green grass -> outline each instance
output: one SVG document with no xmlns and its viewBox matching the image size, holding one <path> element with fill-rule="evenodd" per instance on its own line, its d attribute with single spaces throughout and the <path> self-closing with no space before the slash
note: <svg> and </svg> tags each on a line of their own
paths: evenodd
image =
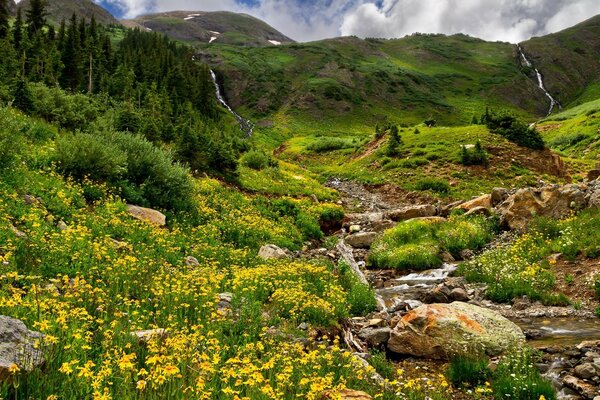
<svg viewBox="0 0 600 400">
<path fill-rule="evenodd" d="M 422 270 L 437 267 L 442 264 L 441 253 L 446 251 L 458 258 L 461 250 L 468 249 L 475 250 L 482 247 L 493 238 L 496 228 L 495 222 L 482 217 L 473 217 L 455 216 L 444 222 L 434 221 L 424 221 L 418 220 L 405 222 L 385 232 L 382 237 L 375 242 L 369 257 L 369 263 L 373 266 L 379 268 L 411 269 Z"/>
</svg>

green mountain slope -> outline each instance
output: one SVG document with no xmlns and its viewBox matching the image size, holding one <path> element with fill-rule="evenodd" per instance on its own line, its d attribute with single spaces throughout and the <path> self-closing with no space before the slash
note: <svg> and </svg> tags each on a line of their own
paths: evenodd
<svg viewBox="0 0 600 400">
<path fill-rule="evenodd" d="M 350 37 L 276 47 L 248 49 L 230 46 L 204 46 L 200 51 L 202 58 L 217 69 L 223 76 L 223 83 L 228 97 L 234 107 L 241 107 L 258 116 L 267 116 L 281 111 L 287 114 L 304 115 L 317 120 L 350 116 L 373 119 L 376 115 L 395 115 L 399 123 L 414 124 L 432 117 L 446 124 L 464 124 L 470 122 L 474 114 L 479 115 L 486 106 L 509 108 L 523 115 L 543 115 L 546 108 L 544 94 L 537 87 L 535 82 L 522 72 L 518 62 L 516 46 L 505 43 L 492 43 L 462 35 L 414 35 L 403 39 L 391 40 L 366 40 Z"/>
<path fill-rule="evenodd" d="M 521 44 L 525 52 L 532 62 L 534 66 L 540 70 L 544 76 L 545 84 L 548 90 L 566 107 L 581 97 L 581 101 L 593 100 L 600 97 L 600 87 L 598 83 L 600 76 L 600 16 L 595 16 L 587 21 L 560 32 L 542 37 L 532 39 Z"/>
<path fill-rule="evenodd" d="M 93 15 L 97 22 L 106 25 L 119 24 L 118 20 L 106 10 L 92 1 L 90 0 L 53 0 L 47 2 L 48 19 L 56 24 L 60 23 L 63 19 L 68 20 L 72 15 L 74 13 L 80 17 L 84 17 L 89 20 Z M 23 11 L 28 9 L 29 7 L 30 0 L 21 0 L 18 5 Z"/>
<path fill-rule="evenodd" d="M 152 14 L 141 16 L 133 20 L 123 22 L 128 26 L 140 26 L 149 30 L 163 33 L 172 38 L 188 42 L 194 42 L 243 45 L 247 46 L 268 45 L 274 45 L 278 43 L 290 43 L 294 41 L 264 22 L 249 15 L 229 12 L 172 11 L 164 13 Z"/>
</svg>

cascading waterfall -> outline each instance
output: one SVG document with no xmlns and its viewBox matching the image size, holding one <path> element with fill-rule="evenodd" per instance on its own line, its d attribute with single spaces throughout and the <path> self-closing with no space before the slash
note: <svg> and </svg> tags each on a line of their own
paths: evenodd
<svg viewBox="0 0 600 400">
<path fill-rule="evenodd" d="M 525 65 L 531 69 L 532 67 L 536 74 L 538 82 L 538 87 L 543 91 L 550 101 L 550 107 L 547 116 L 549 116 L 553 111 L 555 107 L 562 108 L 559 102 L 549 93 L 545 87 L 542 75 L 537 68 L 535 68 L 531 62 L 526 56 L 523 50 L 520 45 L 517 45 L 519 53 Z"/>
<path fill-rule="evenodd" d="M 240 125 L 240 129 L 249 137 L 253 134 L 254 125 L 251 121 L 246 119 L 242 117 L 238 114 L 228 105 L 223 96 L 221 92 L 221 89 L 217 81 L 216 76 L 213 70 L 211 68 L 210 72 L 215 88 L 215 93 L 218 100 L 236 119 Z"/>
</svg>

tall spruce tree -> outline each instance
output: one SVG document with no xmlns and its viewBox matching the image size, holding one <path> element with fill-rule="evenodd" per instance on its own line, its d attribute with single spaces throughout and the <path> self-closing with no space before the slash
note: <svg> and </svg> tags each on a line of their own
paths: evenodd
<svg viewBox="0 0 600 400">
<path fill-rule="evenodd" d="M 0 39 L 4 38 L 8 35 L 9 31 L 9 20 L 10 16 L 8 6 L 8 0 L 0 0 Z"/>
<path fill-rule="evenodd" d="M 17 11 L 17 14 L 13 29 L 13 45 L 19 54 L 22 48 L 23 36 L 23 27 L 22 12 L 20 6 Z"/>
<path fill-rule="evenodd" d="M 81 82 L 81 53 L 80 40 L 76 15 L 73 13 L 67 30 L 62 53 L 62 61 L 64 66 L 60 81 L 63 88 L 70 89 L 72 92 L 78 90 Z"/>
<path fill-rule="evenodd" d="M 26 12 L 26 21 L 28 25 L 28 30 L 30 39 L 38 33 L 41 33 L 43 28 L 46 24 L 47 11 L 46 10 L 46 0 L 30 0 L 30 8 Z"/>
</svg>

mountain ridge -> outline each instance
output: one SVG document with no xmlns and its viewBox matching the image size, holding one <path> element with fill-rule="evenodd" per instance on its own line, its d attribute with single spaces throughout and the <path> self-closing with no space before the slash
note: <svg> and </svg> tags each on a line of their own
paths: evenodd
<svg viewBox="0 0 600 400">
<path fill-rule="evenodd" d="M 83 17 L 89 20 L 93 15 L 97 22 L 106 25 L 116 25 L 121 23 L 106 9 L 90 0 L 53 0 L 46 2 L 47 9 L 48 20 L 55 24 L 60 24 L 63 19 L 68 20 L 74 13 L 80 17 Z M 14 16 L 18 7 L 21 8 L 23 12 L 29 8 L 30 0 L 22 0 L 11 9 Z"/>
</svg>

